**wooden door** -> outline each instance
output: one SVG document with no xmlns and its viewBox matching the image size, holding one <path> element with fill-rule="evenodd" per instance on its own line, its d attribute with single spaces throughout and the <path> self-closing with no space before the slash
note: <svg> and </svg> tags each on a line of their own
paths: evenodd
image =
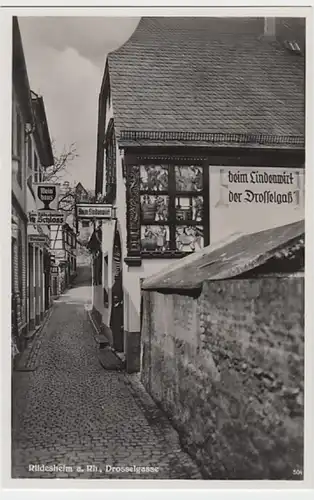
<svg viewBox="0 0 314 500">
<path fill-rule="evenodd" d="M 113 347 L 119 352 L 123 352 L 124 348 L 124 319 L 123 314 L 124 310 L 123 301 L 122 256 L 121 242 L 119 233 L 116 230 L 114 240 L 113 255 L 114 281 L 112 291 L 112 302 L 110 326 L 113 334 Z"/>
</svg>

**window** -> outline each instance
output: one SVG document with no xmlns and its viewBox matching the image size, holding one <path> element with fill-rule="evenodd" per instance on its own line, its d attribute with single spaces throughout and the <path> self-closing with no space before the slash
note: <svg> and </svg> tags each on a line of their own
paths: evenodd
<svg viewBox="0 0 314 500">
<path fill-rule="evenodd" d="M 82 227 L 84 228 L 89 227 L 89 221 L 87 220 L 82 220 Z"/>
<path fill-rule="evenodd" d="M 93 261 L 93 277 L 94 275 L 93 284 L 96 285 L 101 285 L 102 283 L 102 261 L 103 255 L 101 251 L 100 251 L 94 256 Z"/>
<path fill-rule="evenodd" d="M 28 169 L 32 170 L 32 141 L 30 136 L 28 136 L 27 141 L 27 151 L 28 165 Z"/>
<path fill-rule="evenodd" d="M 207 182 L 204 182 L 204 165 L 176 164 L 146 164 L 140 166 L 140 244 L 142 256 L 169 254 L 177 255 L 191 253 L 202 248 L 209 243 L 208 210 L 208 204 L 209 190 Z"/>
<path fill-rule="evenodd" d="M 12 155 L 14 159 L 17 163 L 17 180 L 20 186 L 22 186 L 22 166 L 23 144 L 23 125 L 20 113 L 17 110 L 15 105 L 13 105 L 12 110 Z"/>
<path fill-rule="evenodd" d="M 13 157 L 15 155 L 16 147 L 16 113 L 15 108 L 14 101 L 12 101 L 12 127 L 11 146 L 11 151 Z"/>
<path fill-rule="evenodd" d="M 18 236 L 18 286 L 21 299 L 22 301 L 24 296 L 23 281 L 23 234 L 21 229 L 19 227 Z"/>
<path fill-rule="evenodd" d="M 34 183 L 39 183 L 39 171 L 38 158 L 36 152 L 34 151 Z"/>
</svg>

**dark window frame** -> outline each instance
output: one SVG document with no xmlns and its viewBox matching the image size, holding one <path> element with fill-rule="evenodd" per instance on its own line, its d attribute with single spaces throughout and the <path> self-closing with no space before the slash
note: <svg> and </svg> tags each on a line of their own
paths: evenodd
<svg viewBox="0 0 314 500">
<path fill-rule="evenodd" d="M 126 262 L 130 265 L 140 265 L 138 259 L 161 258 L 180 258 L 195 252 L 193 250 L 189 251 L 178 250 L 176 247 L 176 228 L 180 226 L 201 226 L 203 229 L 203 247 L 209 245 L 210 236 L 209 217 L 209 169 L 208 162 L 201 158 L 190 158 L 177 156 L 166 157 L 162 156 L 154 157 L 146 156 L 148 157 L 136 157 L 136 163 L 135 158 L 130 157 L 127 161 L 126 169 L 129 180 L 127 183 L 127 207 L 128 233 L 133 232 L 132 240 L 137 237 L 138 241 L 137 250 L 131 249 L 130 242 L 130 238 L 128 238 L 128 255 Z M 163 191 L 140 190 L 140 185 L 134 189 L 134 185 L 140 182 L 140 165 L 164 165 L 168 167 L 168 189 Z M 141 207 L 141 197 L 146 194 L 155 195 L 157 194 L 169 196 L 169 209 L 168 220 L 164 222 L 160 221 L 145 221 L 142 214 Z M 162 252 L 154 250 L 148 251 L 142 249 L 141 236 L 141 229 L 143 225 L 153 226 L 154 225 L 160 226 L 164 225 L 169 227 L 170 243 L 170 248 Z M 202 170 L 203 176 L 203 185 L 201 191 L 185 191 L 177 190 L 175 184 L 175 166 L 192 166 L 196 166 Z M 203 196 L 203 216 L 201 221 L 187 220 L 183 221 L 178 220 L 176 216 L 176 200 L 178 196 L 183 197 L 196 196 Z M 139 221 L 137 225 L 132 222 L 133 215 L 128 214 L 131 207 L 130 200 L 132 198 L 132 205 L 136 204 Z M 139 172 L 133 176 L 137 177 L 137 183 L 133 179 L 130 182 L 130 169 Z"/>
</svg>

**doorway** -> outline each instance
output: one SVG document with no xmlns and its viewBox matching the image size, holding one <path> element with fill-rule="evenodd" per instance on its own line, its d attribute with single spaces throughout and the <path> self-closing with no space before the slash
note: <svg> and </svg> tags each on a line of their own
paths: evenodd
<svg viewBox="0 0 314 500">
<path fill-rule="evenodd" d="M 116 351 L 120 352 L 124 352 L 124 309 L 123 298 L 122 259 L 122 251 L 120 235 L 116 227 L 115 233 L 113 249 L 113 277 L 112 298 L 112 302 L 110 324 L 113 336 L 113 346 Z"/>
</svg>

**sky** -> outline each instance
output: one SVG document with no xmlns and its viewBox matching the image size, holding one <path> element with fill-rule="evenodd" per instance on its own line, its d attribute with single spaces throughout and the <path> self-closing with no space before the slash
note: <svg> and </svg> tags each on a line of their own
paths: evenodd
<svg viewBox="0 0 314 500">
<path fill-rule="evenodd" d="M 69 166 L 63 180 L 68 180 L 72 183 L 80 181 L 87 189 L 94 189 L 95 181 L 97 127 L 98 113 L 98 98 L 105 66 L 107 53 L 118 48 L 127 41 L 134 31 L 140 18 L 78 17 L 18 17 L 30 86 L 32 90 L 43 97 L 45 106 L 50 136 L 59 152 L 75 143 L 78 156 Z"/>
</svg>

